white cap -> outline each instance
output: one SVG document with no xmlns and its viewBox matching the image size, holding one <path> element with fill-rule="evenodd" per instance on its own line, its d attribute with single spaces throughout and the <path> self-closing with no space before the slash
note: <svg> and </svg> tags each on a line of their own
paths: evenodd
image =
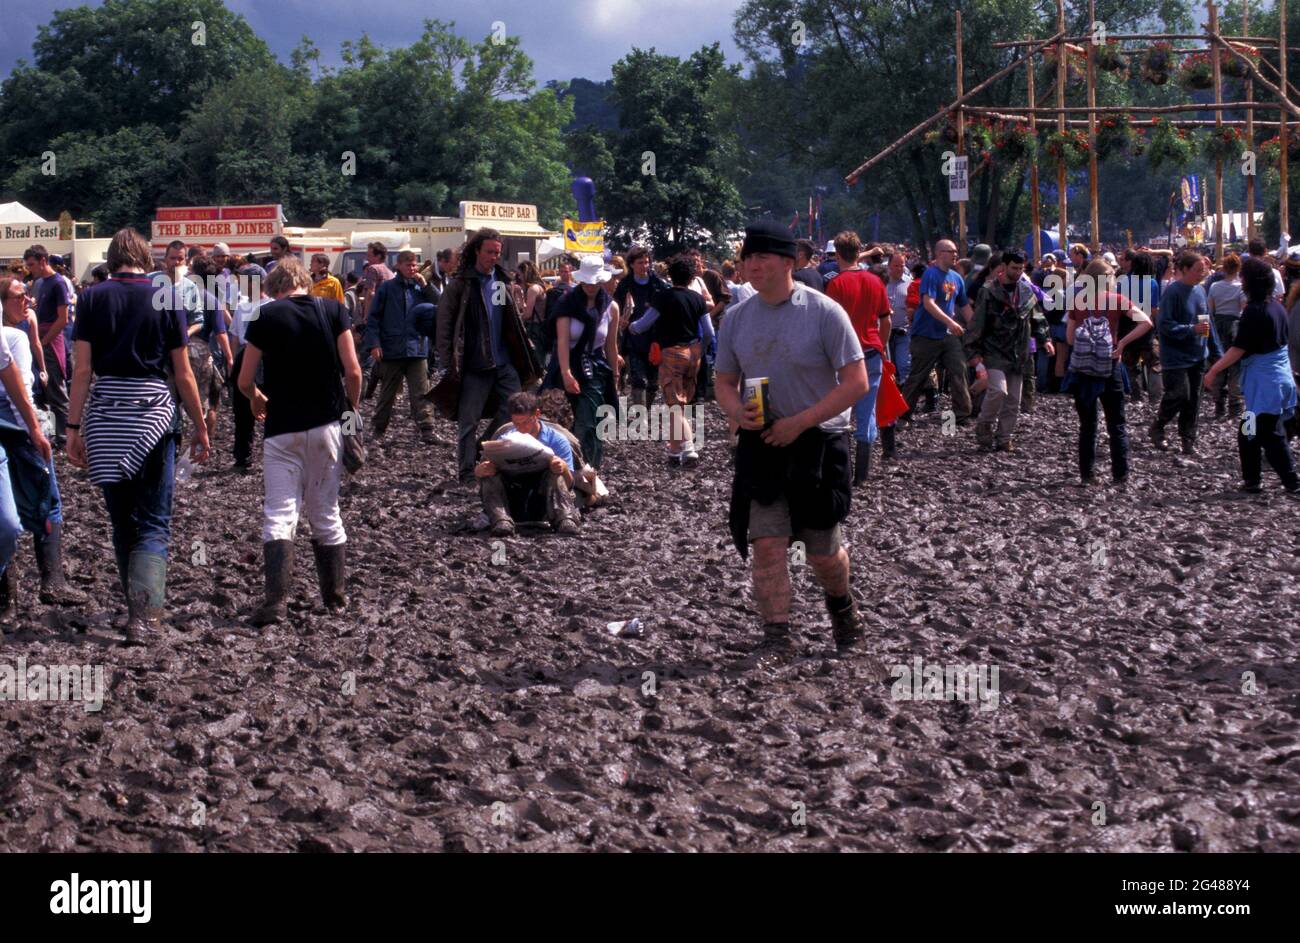
<svg viewBox="0 0 1300 943">
<path fill-rule="evenodd" d="M 1116 256 L 1111 252 L 1108 251 L 1102 254 L 1102 258 L 1107 264 L 1113 267 L 1117 264 Z"/>
<path fill-rule="evenodd" d="M 836 252 L 835 246 L 833 240 L 828 240 L 824 252 L 827 253 L 832 253 Z"/>
</svg>

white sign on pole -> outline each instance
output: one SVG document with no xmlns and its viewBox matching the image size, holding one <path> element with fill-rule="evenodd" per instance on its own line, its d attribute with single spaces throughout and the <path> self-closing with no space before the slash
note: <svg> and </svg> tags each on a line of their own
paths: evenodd
<svg viewBox="0 0 1300 943">
<path fill-rule="evenodd" d="M 969 200 L 968 159 L 967 155 L 955 156 L 952 161 L 952 171 L 949 177 L 949 190 L 950 202 L 963 202 Z"/>
</svg>

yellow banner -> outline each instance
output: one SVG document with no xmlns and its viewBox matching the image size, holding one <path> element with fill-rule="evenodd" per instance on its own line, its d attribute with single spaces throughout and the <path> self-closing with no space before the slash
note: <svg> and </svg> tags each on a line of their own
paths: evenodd
<svg viewBox="0 0 1300 943">
<path fill-rule="evenodd" d="M 564 229 L 565 251 L 576 254 L 604 254 L 604 221 L 580 222 L 565 217 L 564 222 Z"/>
</svg>

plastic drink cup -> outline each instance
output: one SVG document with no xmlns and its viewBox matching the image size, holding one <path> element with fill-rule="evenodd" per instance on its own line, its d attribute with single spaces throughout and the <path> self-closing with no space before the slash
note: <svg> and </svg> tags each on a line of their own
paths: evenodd
<svg viewBox="0 0 1300 943">
<path fill-rule="evenodd" d="M 769 419 L 770 409 L 769 377 L 757 377 L 755 378 L 746 378 L 744 382 L 744 399 L 746 404 L 755 403 L 759 406 L 758 421 L 766 426 Z"/>
</svg>

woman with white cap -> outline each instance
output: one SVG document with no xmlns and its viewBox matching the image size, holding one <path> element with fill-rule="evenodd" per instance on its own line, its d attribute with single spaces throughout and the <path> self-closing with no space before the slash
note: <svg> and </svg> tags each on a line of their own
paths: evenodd
<svg viewBox="0 0 1300 943">
<path fill-rule="evenodd" d="M 597 433 L 599 406 L 617 403 L 616 375 L 622 364 L 618 352 L 618 306 L 606 289 L 613 276 L 597 255 L 583 256 L 579 269 L 572 275 L 577 286 L 563 297 L 556 312 L 556 353 L 552 368 L 557 371 L 568 397 L 574 416 L 574 433 L 580 443 L 584 455 L 593 468 L 599 470 L 604 447 Z"/>
</svg>

